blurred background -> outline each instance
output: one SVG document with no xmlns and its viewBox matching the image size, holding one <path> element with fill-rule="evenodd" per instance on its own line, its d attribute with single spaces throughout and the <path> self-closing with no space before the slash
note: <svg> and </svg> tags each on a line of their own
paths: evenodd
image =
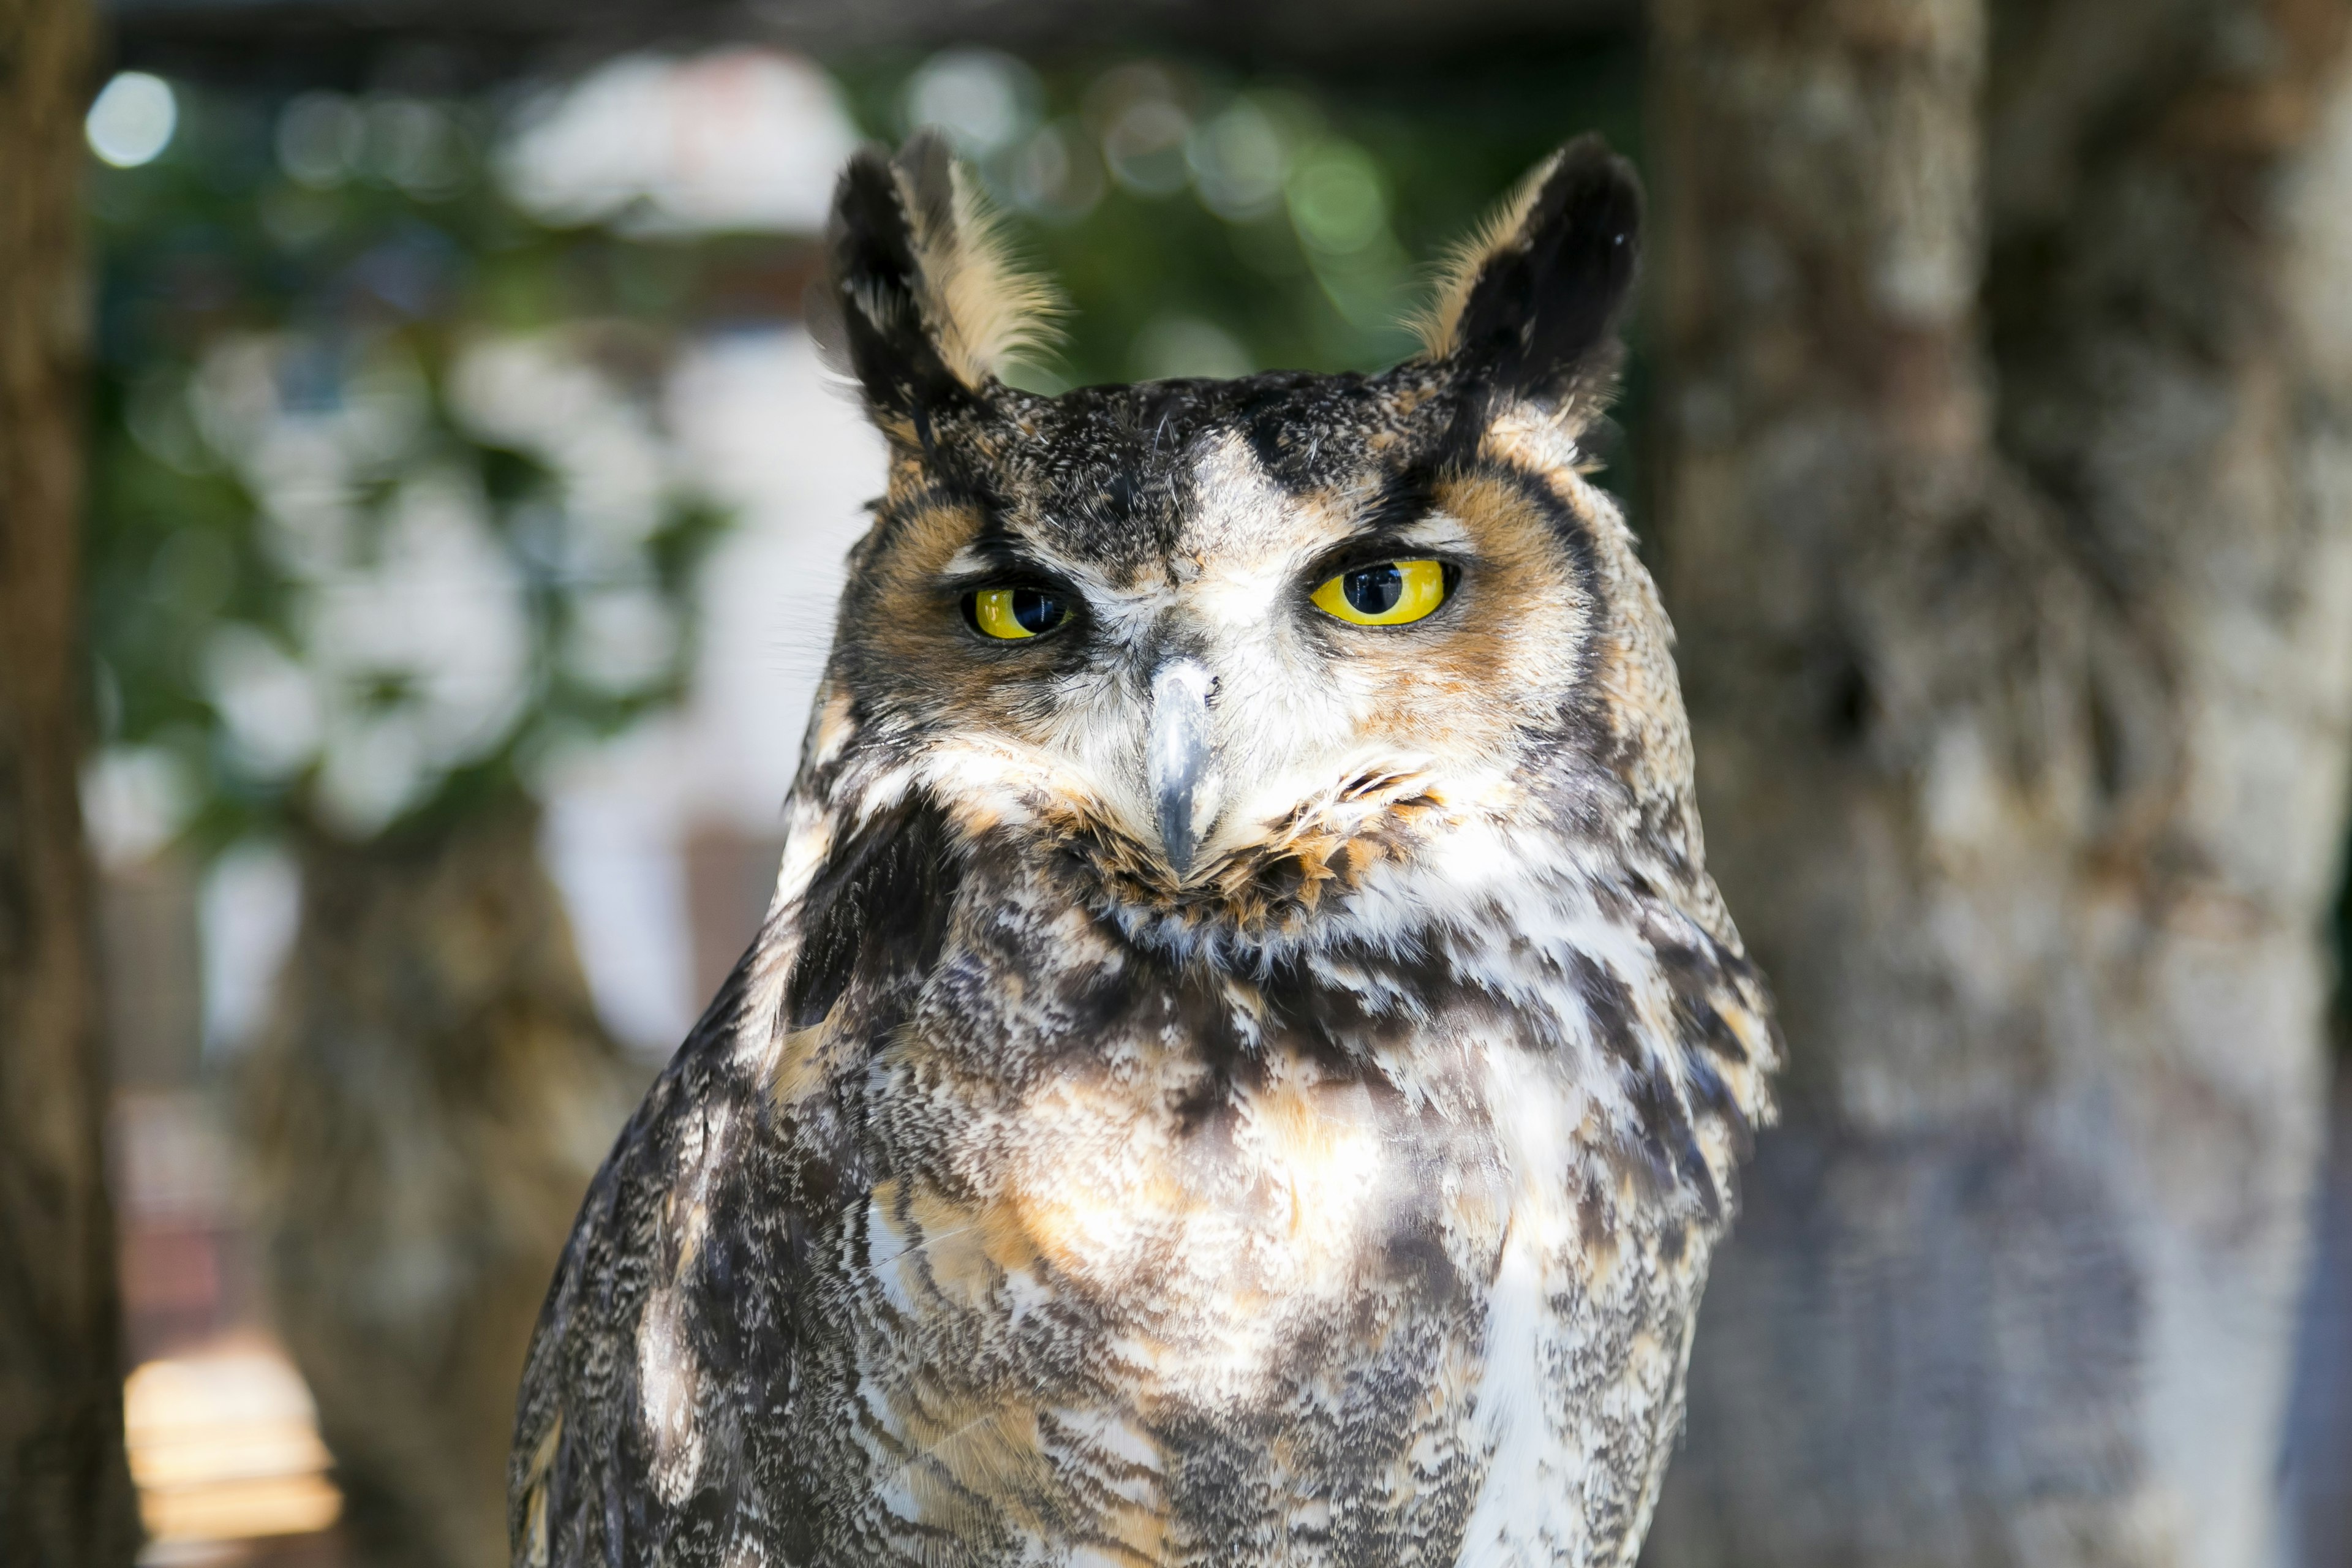
<svg viewBox="0 0 2352 1568">
<path fill-rule="evenodd" d="M 881 448 L 799 324 L 833 176 L 854 144 L 942 127 L 1069 302 L 1066 341 L 1026 385 L 1394 363 L 1430 265 L 1553 145 L 1594 128 L 1643 165 L 1663 231 L 1601 481 L 1623 498 L 1682 628 L 1711 837 L 1734 908 L 1785 994 L 1797 1070 L 1701 1336 L 1692 1429 L 1647 1560 L 1666 1563 L 2352 1563 L 2352 1180 L 2338 1171 L 2335 974 L 2352 684 L 2351 328 L 2352 120 L 2334 0 L 2062 4 L 1198 3 L 855 0 L 110 0 L 69 55 L 85 316 L 78 718 L 128 1461 L 145 1564 L 488 1565 L 504 1561 L 503 1457 L 520 1352 L 580 1194 L 625 1115 L 750 938 L 773 880 L 779 814 Z"/>
</svg>

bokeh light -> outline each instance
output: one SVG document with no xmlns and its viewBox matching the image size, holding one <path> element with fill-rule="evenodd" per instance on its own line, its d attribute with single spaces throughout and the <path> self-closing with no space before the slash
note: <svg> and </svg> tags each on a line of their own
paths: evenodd
<svg viewBox="0 0 2352 1568">
<path fill-rule="evenodd" d="M 946 132 L 966 157 L 984 157 L 1015 142 L 1034 122 L 1041 91 L 1035 73 L 1021 61 L 995 50 L 958 47 L 937 54 L 909 77 L 904 94 L 903 116 L 908 130 L 929 125 Z"/>
<path fill-rule="evenodd" d="M 88 143 L 99 158 L 116 167 L 130 168 L 146 164 L 161 154 L 171 142 L 178 121 L 178 105 L 172 87 L 160 78 L 144 72 L 124 71 L 113 77 L 92 102 L 85 122 Z"/>
</svg>

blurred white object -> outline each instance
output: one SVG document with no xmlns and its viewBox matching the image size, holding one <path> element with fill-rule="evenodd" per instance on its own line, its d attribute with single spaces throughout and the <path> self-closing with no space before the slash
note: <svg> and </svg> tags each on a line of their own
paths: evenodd
<svg viewBox="0 0 2352 1568">
<path fill-rule="evenodd" d="M 86 136 L 90 148 L 102 161 L 118 167 L 136 167 L 154 160 L 169 144 L 176 129 L 177 110 L 176 97 L 167 82 L 146 72 L 126 71 L 115 74 L 93 101 L 86 119 Z"/>
<path fill-rule="evenodd" d="M 700 655 L 683 719 L 693 760 L 677 780 L 692 813 L 760 833 L 774 830 L 799 758 L 812 698 L 831 647 L 848 552 L 870 524 L 866 503 L 881 492 L 886 478 L 885 447 L 849 391 L 824 366 L 808 334 L 792 327 L 719 335 L 695 344 L 672 374 L 665 426 L 677 433 L 681 462 L 737 520 L 704 566 L 697 597 L 702 617 Z"/>
<path fill-rule="evenodd" d="M 626 56 L 543 96 L 530 108 L 497 160 L 500 177 L 514 201 L 544 220 L 560 224 L 606 222 L 642 231 L 766 231 L 814 234 L 823 229 L 834 179 L 858 140 L 830 77 L 803 58 L 778 51 L 744 47 L 679 59 L 650 55 Z"/>
<path fill-rule="evenodd" d="M 614 1037 L 649 1060 L 665 1060 L 682 1040 L 700 1005 L 691 994 L 692 951 L 683 867 L 668 798 L 614 783 L 613 772 L 644 772 L 610 766 L 616 756 L 640 749 L 627 738 L 597 749 L 589 766 L 574 770 L 550 796 L 541 834 L 542 856 L 572 919 L 575 943 L 601 1019 Z"/>
<path fill-rule="evenodd" d="M 87 831 L 100 861 L 110 867 L 134 865 L 162 850 L 184 826 L 195 805 L 194 785 L 182 759 L 166 747 L 119 744 L 104 748 L 83 767 L 79 795 Z"/>
<path fill-rule="evenodd" d="M 993 49 L 957 47 L 936 54 L 910 77 L 905 89 L 902 113 L 909 130 L 928 125 L 945 132 L 967 157 L 982 157 L 1012 143 L 1034 126 L 1042 95 L 1034 71 L 1025 63 Z"/>
<path fill-rule="evenodd" d="M 671 460 L 692 472 L 734 519 L 697 580 L 700 649 L 686 703 L 614 739 L 553 759 L 539 784 L 549 812 L 544 841 L 549 866 L 564 895 L 589 980 L 608 1028 L 643 1053 L 666 1058 L 709 997 L 696 994 L 683 851 L 698 829 L 722 826 L 757 843 L 778 831 L 782 803 L 796 768 L 813 693 L 828 651 L 849 548 L 868 524 L 862 502 L 880 489 L 886 467 L 881 442 L 797 327 L 720 334 L 692 345 L 671 374 L 664 425 L 679 445 Z"/>
<path fill-rule="evenodd" d="M 315 1407 L 301 1377 L 281 1352 L 266 1341 L 239 1339 L 184 1356 L 146 1362 L 131 1374 L 124 1388 L 128 1456 L 151 1545 L 142 1562 L 168 1561 L 188 1544 L 312 1532 L 331 1525 L 341 1512 L 341 1497 L 325 1475 L 331 1458 L 317 1432 Z"/>
<path fill-rule="evenodd" d="M 203 982 L 203 1045 L 207 1057 L 242 1051 L 266 1020 L 280 972 L 299 926 L 301 900 L 299 869 L 291 855 L 278 843 L 253 839 L 226 851 L 206 869 L 199 897 Z"/>
</svg>

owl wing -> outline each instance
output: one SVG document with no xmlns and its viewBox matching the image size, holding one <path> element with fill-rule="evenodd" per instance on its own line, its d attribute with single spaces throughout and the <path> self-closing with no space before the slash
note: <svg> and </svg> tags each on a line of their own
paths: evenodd
<svg viewBox="0 0 2352 1568">
<path fill-rule="evenodd" d="M 813 1516 L 809 1477 L 793 1462 L 811 1363 L 836 1352 L 817 1306 L 843 1213 L 863 1206 L 873 1179 L 854 1135 L 858 1068 L 906 1016 L 939 956 L 960 880 L 943 818 L 929 800 L 913 795 L 838 836 L 821 815 L 815 826 L 835 847 L 800 897 L 782 903 L 625 1128 L 591 1188 L 560 1265 L 526 1363 L 509 1471 L 509 1530 L 514 1563 L 530 1568 L 654 1562 L 677 1565 L 802 1560 L 791 1543 Z M 818 1033 L 835 1045 L 818 1081 L 785 1094 L 778 1075 L 795 1049 Z"/>
</svg>

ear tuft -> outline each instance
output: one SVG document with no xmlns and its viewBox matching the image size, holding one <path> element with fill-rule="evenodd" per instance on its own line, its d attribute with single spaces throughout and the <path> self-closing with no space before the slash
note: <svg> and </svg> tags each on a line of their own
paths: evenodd
<svg viewBox="0 0 2352 1568">
<path fill-rule="evenodd" d="M 1547 398 L 1569 395 L 1613 375 L 1618 353 L 1615 331 L 1637 270 L 1642 212 L 1641 188 L 1631 166 L 1594 134 L 1573 141 L 1533 172 L 1509 201 L 1459 249 L 1443 276 L 1433 305 L 1418 324 L 1429 358 L 1451 362 L 1500 393 Z"/>
<path fill-rule="evenodd" d="M 1010 361 L 1047 345 L 1058 300 L 1049 285 L 1014 265 L 997 222 L 937 133 L 927 130 L 912 138 L 894 160 L 877 147 L 855 153 L 837 184 L 827 239 L 828 271 L 821 308 L 812 312 L 812 327 L 859 380 L 876 414 L 887 418 L 961 395 L 984 394 Z"/>
</svg>

